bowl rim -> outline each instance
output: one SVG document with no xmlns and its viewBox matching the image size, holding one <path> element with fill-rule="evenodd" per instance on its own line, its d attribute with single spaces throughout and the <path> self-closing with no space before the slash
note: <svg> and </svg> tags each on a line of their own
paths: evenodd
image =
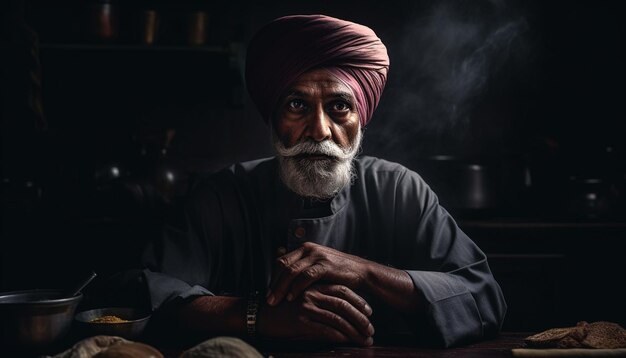
<svg viewBox="0 0 626 358">
<path fill-rule="evenodd" d="M 60 289 L 30 289 L 28 290 L 10 291 L 4 292 L 0 292 L 0 308 L 7 308 L 23 306 L 40 306 L 61 305 L 69 303 L 76 303 L 82 299 L 83 295 L 82 292 L 76 295 L 71 297 L 67 297 L 52 299 L 47 299 L 34 301 L 16 302 L 2 302 L 1 299 L 5 297 L 21 295 L 25 294 L 42 293 L 57 293 L 62 294 L 64 290 Z"/>
<path fill-rule="evenodd" d="M 86 310 L 79 312 L 74 315 L 74 320 L 83 324 L 98 326 L 103 325 L 109 326 L 113 324 L 114 325 L 126 325 L 144 322 L 150 319 L 152 315 L 152 313 L 146 310 L 143 310 L 131 307 L 115 306 L 110 307 L 106 307 L 96 308 Z M 108 310 L 131 310 L 136 312 L 142 315 L 142 317 L 137 319 L 131 320 L 126 320 L 127 322 L 108 323 L 102 322 L 92 322 L 84 320 L 79 318 L 79 316 L 95 311 Z"/>
</svg>

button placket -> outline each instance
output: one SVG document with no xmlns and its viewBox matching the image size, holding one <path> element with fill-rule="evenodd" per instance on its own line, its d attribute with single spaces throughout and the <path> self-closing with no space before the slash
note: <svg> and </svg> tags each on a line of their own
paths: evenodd
<svg viewBox="0 0 626 358">
<path fill-rule="evenodd" d="M 300 226 L 299 226 L 295 228 L 294 233 L 293 233 L 296 238 L 301 239 L 305 238 L 306 234 L 306 231 L 304 227 Z"/>
</svg>

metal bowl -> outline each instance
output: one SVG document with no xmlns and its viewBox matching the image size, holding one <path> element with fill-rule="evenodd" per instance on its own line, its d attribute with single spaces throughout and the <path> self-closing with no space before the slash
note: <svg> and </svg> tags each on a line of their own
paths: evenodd
<svg viewBox="0 0 626 358">
<path fill-rule="evenodd" d="M 8 346 L 25 347 L 29 349 L 39 349 L 48 347 L 62 340 L 70 330 L 73 316 L 78 305 L 83 296 L 79 294 L 73 297 L 62 297 L 63 290 L 28 290 L 0 293 L 0 342 L 4 345 Z"/>
<path fill-rule="evenodd" d="M 129 339 L 134 339 L 141 336 L 145 329 L 150 319 L 150 314 L 142 310 L 132 308 L 120 307 L 93 309 L 76 314 L 75 318 L 77 330 L 82 334 L 87 336 L 98 335 L 108 335 L 117 336 Z M 115 316 L 128 322 L 117 323 L 100 323 L 91 321 L 104 316 Z"/>
</svg>

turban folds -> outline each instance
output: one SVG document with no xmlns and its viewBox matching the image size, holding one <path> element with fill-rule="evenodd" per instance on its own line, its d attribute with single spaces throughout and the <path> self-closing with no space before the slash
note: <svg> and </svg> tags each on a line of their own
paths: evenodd
<svg viewBox="0 0 626 358">
<path fill-rule="evenodd" d="M 347 21 L 322 15 L 293 15 L 279 18 L 269 23 L 256 34 L 248 47 L 245 74 L 247 89 L 265 121 L 268 122 L 274 113 L 284 91 L 302 74 L 312 69 L 325 68 L 350 87 L 356 98 L 358 113 L 362 127 L 369 121 L 378 103 L 387 79 L 389 60 L 385 46 L 372 30 L 368 27 Z"/>
</svg>

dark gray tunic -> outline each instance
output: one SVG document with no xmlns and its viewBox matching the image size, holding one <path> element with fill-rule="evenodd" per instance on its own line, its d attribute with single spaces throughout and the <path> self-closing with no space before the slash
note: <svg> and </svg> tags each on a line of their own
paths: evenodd
<svg viewBox="0 0 626 358">
<path fill-rule="evenodd" d="M 485 255 L 458 227 L 453 219 L 439 204 L 436 196 L 418 174 L 398 164 L 370 157 L 363 157 L 355 160 L 356 180 L 328 202 L 311 202 L 290 192 L 278 178 L 277 159 L 266 159 L 235 165 L 199 182 L 191 192 L 184 217 L 180 224 L 168 227 L 161 240 L 149 247 L 144 256 L 144 278 L 148 284 L 153 310 L 174 299 L 206 294 L 246 296 L 251 290 L 264 291 L 269 283 L 272 268 L 279 246 L 291 251 L 307 240 L 407 271 L 428 305 L 425 317 L 408 317 L 409 327 L 431 343 L 447 346 L 484 338 L 498 332 L 507 308 L 502 293 L 491 273 Z M 381 321 L 394 314 L 377 302 L 370 302 Z M 375 324 L 378 334 L 383 331 Z"/>
</svg>

